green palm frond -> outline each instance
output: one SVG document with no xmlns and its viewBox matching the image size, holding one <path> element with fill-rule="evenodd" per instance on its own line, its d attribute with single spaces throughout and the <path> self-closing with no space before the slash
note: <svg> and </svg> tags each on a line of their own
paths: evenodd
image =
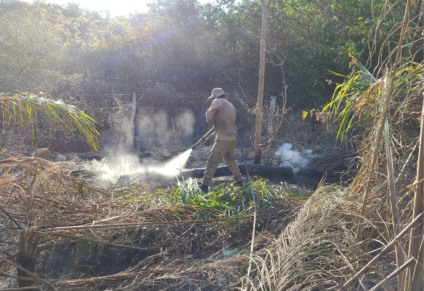
<svg viewBox="0 0 424 291">
<path fill-rule="evenodd" d="M 217 217 L 229 217 L 234 215 L 241 214 L 249 207 L 249 197 L 247 191 L 243 191 L 240 187 L 236 187 L 232 184 L 225 183 L 212 187 L 207 194 L 203 193 L 197 185 L 197 181 L 193 179 L 189 179 L 180 183 L 174 194 L 174 202 L 181 202 L 184 204 L 197 205 L 206 209 L 213 210 Z"/>
<path fill-rule="evenodd" d="M 67 104 L 62 101 L 53 100 L 30 93 L 18 93 L 9 95 L 0 95 L 0 111 L 2 115 L 2 126 L 9 126 L 12 124 L 16 124 L 20 127 L 28 126 L 33 127 L 40 113 L 44 115 L 47 119 L 51 128 L 57 125 L 62 129 L 72 132 L 76 131 L 90 146 L 94 150 L 98 150 L 98 139 L 99 133 L 95 127 L 95 120 L 83 111 L 72 105 Z"/>
<path fill-rule="evenodd" d="M 303 200 L 306 194 L 306 190 L 284 184 L 278 185 L 274 185 L 270 183 L 265 179 L 260 178 L 249 181 L 249 184 L 242 187 L 237 186 L 233 183 L 224 182 L 210 187 L 209 192 L 205 194 L 200 189 L 197 184 L 197 180 L 190 178 L 179 183 L 173 195 L 171 203 L 179 203 L 199 206 L 209 210 L 213 210 L 214 214 L 219 218 L 226 217 L 231 217 L 245 214 L 253 205 L 252 190 L 255 194 L 255 204 L 260 207 L 267 205 L 272 205 L 275 201 L 284 197 L 291 197 L 299 200 Z M 210 211 L 208 217 L 212 216 Z"/>
<path fill-rule="evenodd" d="M 366 124 L 376 113 L 379 108 L 377 104 L 381 96 L 382 83 L 381 79 L 376 78 L 365 66 L 358 62 L 350 74 L 345 77 L 345 81 L 337 85 L 330 102 L 324 106 L 323 112 L 329 112 L 329 120 L 340 122 L 337 137 L 344 141 L 348 132 L 358 123 Z M 406 63 L 395 72 L 393 82 L 394 90 L 390 100 L 404 99 L 413 92 L 420 88 L 414 85 L 420 82 L 424 72 L 424 65 L 416 63 Z"/>
</svg>

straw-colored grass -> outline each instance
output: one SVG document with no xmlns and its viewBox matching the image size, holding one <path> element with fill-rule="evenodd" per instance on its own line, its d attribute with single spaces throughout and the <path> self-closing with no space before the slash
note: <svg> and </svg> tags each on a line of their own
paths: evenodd
<svg viewBox="0 0 424 291">
<path fill-rule="evenodd" d="M 1 161 L 0 198 L 2 238 L 7 244 L 1 244 L 1 252 L 11 258 L 15 256 L 30 259 L 25 263 L 27 268 L 18 275 L 10 274 L 14 279 L 22 283 L 25 276 L 44 288 L 57 288 L 61 290 L 95 289 L 152 290 L 201 290 L 209 286 L 219 290 L 236 286 L 248 259 L 244 256 L 250 244 L 253 216 L 248 207 L 241 209 L 242 202 L 250 191 L 247 187 L 236 189 L 232 183 L 225 182 L 220 186 L 213 187 L 210 198 L 222 206 L 212 207 L 182 199 L 182 192 L 186 191 L 188 180 L 175 188 L 160 189 L 145 193 L 142 185 L 131 185 L 112 190 L 96 188 L 65 173 L 55 164 L 39 158 L 16 156 L 3 152 Z M 305 189 L 287 185 L 274 186 L 263 180 L 254 180 L 254 188 L 263 191 L 257 193 L 259 210 L 257 229 L 260 233 L 255 241 L 255 248 L 263 248 L 270 238 L 275 237 L 294 216 L 307 193 Z M 17 269 L 16 265 L 9 259 L 1 259 L 0 270 Z M 282 191 L 278 194 L 277 190 L 287 189 L 287 197 Z M 200 194 L 198 186 L 194 191 Z"/>
<path fill-rule="evenodd" d="M 242 290 L 315 290 L 337 290 L 343 282 L 353 271 L 353 267 L 367 258 L 366 254 L 361 254 L 359 245 L 354 234 L 350 229 L 354 211 L 359 205 L 346 199 L 345 189 L 332 186 L 322 186 L 314 193 L 298 214 L 296 219 L 288 225 L 277 239 L 271 244 L 256 254 L 253 259 L 255 267 L 250 275 L 243 278 Z M 376 275 L 371 279 L 377 279 Z M 364 255 L 361 259 L 359 255 Z"/>
<path fill-rule="evenodd" d="M 422 123 L 424 81 L 423 63 L 412 62 L 422 51 L 422 38 L 418 40 L 422 27 L 413 25 L 412 16 L 417 20 L 423 15 L 414 13 L 420 10 L 415 0 L 384 6 L 382 17 L 376 24 L 373 33 L 378 34 L 379 21 L 383 21 L 390 10 L 400 5 L 406 9 L 401 27 L 395 26 L 383 44 L 371 43 L 373 49 L 381 47 L 378 57 L 378 66 L 372 70 L 375 76 L 363 65 L 354 60 L 355 68 L 337 88 L 331 101 L 323 110 L 330 112 L 330 121 L 336 120 L 339 125 L 338 138 L 348 139 L 353 129 L 353 139 L 358 149 L 358 164 L 352 165 L 356 175 L 346 189 L 330 186 L 319 187 L 300 211 L 296 219 L 283 230 L 280 237 L 252 257 L 254 268 L 242 278 L 240 290 L 418 290 L 422 290 L 422 251 L 423 247 L 422 228 L 422 192 L 416 191 L 422 188 L 422 156 Z M 399 33 L 399 43 L 393 43 Z M 409 55 L 405 55 L 405 48 L 409 49 Z M 408 236 L 408 232 L 419 235 Z"/>
<path fill-rule="evenodd" d="M 347 137 L 349 129 L 360 129 L 355 137 L 358 152 L 356 176 L 347 187 L 321 185 L 305 203 L 309 191 L 289 185 L 273 185 L 263 180 L 253 180 L 251 187 L 239 188 L 228 182 L 212 188 L 208 195 L 203 195 L 193 181 L 183 181 L 178 187 L 146 191 L 142 184 L 112 189 L 102 189 L 64 173 L 56 164 L 37 158 L 27 158 L 2 152 L 0 162 L 0 278 L 13 279 L 12 287 L 34 284 L 44 290 L 348 290 L 399 290 L 422 290 L 422 257 L 417 256 L 423 248 L 422 227 L 422 168 L 424 111 L 423 106 L 423 64 L 411 62 L 423 51 L 419 39 L 423 27 L 413 25 L 420 22 L 422 15 L 418 1 L 398 1 L 392 5 L 387 1 L 382 16 L 369 36 L 379 34 L 379 25 L 396 5 L 404 5 L 405 17 L 400 26 L 393 27 L 383 44 L 371 43 L 371 53 L 380 48 L 375 76 L 362 65 L 342 84 L 328 107 L 340 122 L 339 136 Z M 10 107 L 0 104 L 6 118 L 20 123 L 22 117 L 14 113 L 17 108 L 31 118 L 34 113 L 21 101 Z"/>
</svg>

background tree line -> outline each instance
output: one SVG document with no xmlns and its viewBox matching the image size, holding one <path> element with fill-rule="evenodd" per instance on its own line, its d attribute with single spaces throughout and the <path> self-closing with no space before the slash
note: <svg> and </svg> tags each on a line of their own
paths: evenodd
<svg viewBox="0 0 424 291">
<path fill-rule="evenodd" d="M 214 4 L 201 5 L 195 0 L 157 0 L 146 14 L 133 14 L 127 18 L 113 18 L 82 9 L 73 3 L 65 7 L 42 3 L 31 4 L 12 0 L 0 0 L 0 92 L 24 91 L 43 92 L 49 96 L 69 102 L 84 109 L 103 125 L 106 121 L 98 109 L 111 102 L 109 96 L 113 94 L 142 94 L 146 100 L 161 100 L 162 106 L 176 105 L 192 109 L 202 118 L 207 95 L 213 87 L 221 86 L 233 94 L 246 110 L 247 117 L 254 107 L 257 92 L 261 17 L 261 1 L 247 1 L 219 0 Z M 369 55 L 368 37 L 383 38 L 385 34 L 403 15 L 402 9 L 392 11 L 380 25 L 379 35 L 369 37 L 368 32 L 383 8 L 385 1 L 361 0 L 355 1 L 323 0 L 285 0 L 270 2 L 266 64 L 265 105 L 269 103 L 271 96 L 283 97 L 276 102 L 287 100 L 287 106 L 296 112 L 310 108 L 318 108 L 330 99 L 335 79 L 329 70 L 344 73 L 349 71 L 348 64 L 351 58 L 372 64 L 379 60 L 367 59 Z M 249 123 L 244 129 L 251 130 Z"/>
</svg>

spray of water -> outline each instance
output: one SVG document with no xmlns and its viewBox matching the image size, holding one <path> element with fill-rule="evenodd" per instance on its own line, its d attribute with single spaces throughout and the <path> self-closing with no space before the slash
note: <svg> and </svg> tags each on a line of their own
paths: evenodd
<svg viewBox="0 0 424 291">
<path fill-rule="evenodd" d="M 152 171 L 169 177 L 173 177 L 177 176 L 184 167 L 188 160 L 191 154 L 192 150 L 193 149 L 189 149 L 184 152 L 180 154 L 176 157 L 167 162 L 161 166 L 153 167 Z"/>
<path fill-rule="evenodd" d="M 138 155 L 130 153 L 133 149 L 134 131 L 134 123 L 126 117 L 126 112 L 120 110 L 111 117 L 112 122 L 118 129 L 120 139 L 118 145 L 114 145 L 110 151 L 108 156 L 100 161 L 94 161 L 88 166 L 88 170 L 96 172 L 101 179 L 106 181 L 117 182 L 122 176 L 128 176 L 130 179 L 152 173 L 170 178 L 178 176 L 186 164 L 193 149 L 189 149 L 170 160 L 166 162 L 147 160 L 140 161 Z M 194 114 L 190 111 L 185 111 L 173 119 L 173 125 L 172 130 L 168 128 L 168 116 L 164 110 L 154 114 L 147 112 L 139 113 L 137 124 L 137 141 L 139 137 L 145 149 L 148 148 L 166 146 L 176 133 L 183 138 L 189 137 L 193 134 Z"/>
<path fill-rule="evenodd" d="M 121 176 L 129 176 L 134 177 L 153 173 L 171 178 L 179 175 L 181 171 L 185 166 L 191 154 L 192 149 L 188 149 L 174 158 L 166 162 L 162 163 L 156 161 L 140 162 L 136 155 L 126 154 L 122 154 L 112 158 L 106 158 L 100 161 L 94 161 L 89 165 L 89 170 L 99 173 L 100 179 L 111 182 L 116 182 Z"/>
</svg>

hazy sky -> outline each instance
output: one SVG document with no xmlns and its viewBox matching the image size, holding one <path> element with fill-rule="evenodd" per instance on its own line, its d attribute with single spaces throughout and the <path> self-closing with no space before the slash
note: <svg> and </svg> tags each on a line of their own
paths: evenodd
<svg viewBox="0 0 424 291">
<path fill-rule="evenodd" d="M 31 2 L 56 3 L 57 4 L 64 5 L 68 3 L 74 3 L 78 4 L 82 8 L 96 11 L 100 12 L 109 11 L 112 17 L 119 16 L 127 16 L 131 13 L 140 12 L 146 12 L 148 8 L 147 4 L 153 1 L 151 0 L 24 0 L 22 1 Z M 216 0 L 198 0 L 198 2 L 203 4 L 208 3 L 214 3 Z"/>
</svg>

